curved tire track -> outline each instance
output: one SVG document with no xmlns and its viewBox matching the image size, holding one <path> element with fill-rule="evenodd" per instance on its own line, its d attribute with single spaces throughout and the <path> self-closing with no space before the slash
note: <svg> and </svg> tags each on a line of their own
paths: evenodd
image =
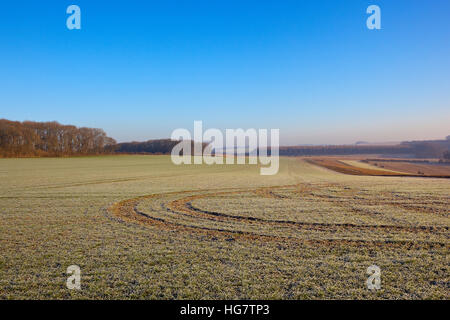
<svg viewBox="0 0 450 320">
<path fill-rule="evenodd" d="M 181 215 L 191 219 L 199 218 L 214 221 L 235 221 L 247 223 L 255 223 L 288 227 L 299 229 L 333 233 L 338 230 L 355 231 L 367 230 L 372 231 L 382 230 L 386 232 L 395 232 L 402 231 L 416 233 L 448 232 L 448 227 L 410 226 L 380 225 L 361 225 L 350 223 L 335 224 L 331 223 L 301 222 L 297 221 L 264 219 L 256 217 L 243 216 L 205 210 L 195 207 L 192 203 L 193 199 L 206 198 L 213 196 L 252 193 L 265 197 L 276 195 L 273 191 L 285 188 L 299 187 L 299 185 L 267 187 L 254 189 L 233 189 L 226 191 L 201 190 L 163 193 L 148 195 L 120 201 L 109 207 L 107 211 L 115 217 L 125 221 L 151 226 L 164 230 L 172 230 L 193 233 L 200 233 L 215 237 L 219 236 L 233 239 L 275 241 L 291 241 L 319 245 L 334 245 L 407 247 L 424 247 L 431 248 L 448 246 L 447 243 L 436 241 L 388 240 L 343 239 L 309 239 L 298 237 L 273 235 L 243 230 L 236 230 L 227 228 L 196 225 L 187 223 L 181 219 L 177 221 L 139 210 L 138 206 L 142 201 L 152 199 L 163 201 L 160 208 L 175 215 Z M 183 196 L 177 199 L 166 199 L 172 196 Z M 275 197 L 282 200 L 286 196 L 280 197 Z"/>
</svg>

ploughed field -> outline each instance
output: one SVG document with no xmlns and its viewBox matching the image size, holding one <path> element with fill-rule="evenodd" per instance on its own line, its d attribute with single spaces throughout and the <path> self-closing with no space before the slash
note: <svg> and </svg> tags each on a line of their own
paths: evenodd
<svg viewBox="0 0 450 320">
<path fill-rule="evenodd" d="M 307 158 L 307 162 L 332 170 L 338 172 L 353 175 L 384 176 L 398 176 L 421 177 L 439 178 L 450 179 L 450 163 L 440 163 L 436 161 L 422 161 L 383 159 L 374 160 L 368 159 L 357 160 L 345 159 L 341 159 L 334 157 L 322 157 L 320 158 Z"/>
<path fill-rule="evenodd" d="M 261 176 L 256 165 L 196 165 L 174 166 L 168 156 L 106 156 L 99 157 L 20 159 L 0 159 L 0 299 L 19 298 L 43 299 L 47 298 L 214 299 L 283 299 L 383 298 L 410 299 L 429 298 L 448 299 L 450 284 L 449 273 L 450 258 L 449 224 L 450 180 L 396 175 L 367 176 L 331 171 L 336 162 L 326 162 L 327 166 L 297 158 L 282 158 L 279 173 L 274 176 Z M 75 264 L 81 267 L 81 291 L 67 290 L 67 266 Z M 371 291 L 366 288 L 367 268 L 375 264 L 381 268 L 381 290 Z M 353 167 L 354 163 L 338 162 L 339 169 Z"/>
</svg>

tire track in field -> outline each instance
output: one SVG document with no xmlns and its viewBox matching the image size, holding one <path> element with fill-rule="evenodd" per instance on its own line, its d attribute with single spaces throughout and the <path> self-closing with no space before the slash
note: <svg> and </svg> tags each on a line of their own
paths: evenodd
<svg viewBox="0 0 450 320">
<path fill-rule="evenodd" d="M 420 232 L 432 232 L 441 231 L 448 232 L 449 228 L 448 227 L 434 226 L 406 226 L 384 225 L 360 225 L 349 223 L 328 223 L 308 222 L 304 222 L 285 220 L 279 220 L 263 219 L 261 218 L 226 214 L 212 211 L 203 210 L 192 205 L 191 201 L 187 201 L 185 204 L 185 208 L 192 211 L 199 212 L 214 216 L 230 218 L 230 219 L 254 221 L 270 224 L 290 225 L 297 226 L 301 228 L 319 230 L 335 231 L 340 228 L 350 230 L 354 230 L 358 229 L 363 230 L 375 230 L 382 229 L 388 231 L 397 231 Z"/>
<path fill-rule="evenodd" d="M 292 241 L 305 243 L 326 245 L 339 244 L 362 246 L 404 246 L 408 247 L 423 246 L 431 248 L 436 247 L 444 247 L 448 244 L 439 241 L 401 240 L 375 240 L 336 238 L 327 239 L 309 239 L 284 235 L 276 235 L 244 230 L 233 229 L 233 225 L 218 226 L 192 224 L 196 219 L 199 223 L 204 220 L 219 222 L 240 222 L 267 226 L 274 225 L 304 230 L 334 233 L 338 231 L 372 231 L 421 233 L 448 232 L 448 227 L 410 226 L 380 225 L 361 225 L 350 223 L 343 223 L 337 224 L 264 219 L 256 217 L 233 215 L 219 212 L 204 210 L 193 205 L 192 201 L 196 199 L 204 199 L 210 197 L 228 195 L 236 195 L 248 193 L 253 193 L 264 197 L 282 199 L 289 197 L 278 197 L 273 191 L 283 189 L 296 188 L 300 185 L 279 186 L 250 189 L 232 189 L 227 191 L 219 190 L 213 191 L 205 190 L 174 192 L 155 194 L 127 199 L 114 204 L 106 210 L 115 217 L 125 221 L 153 226 L 161 230 L 168 230 L 192 233 L 201 233 L 213 237 L 227 237 L 232 239 L 278 241 Z M 145 213 L 137 208 L 142 201 L 153 199 L 152 203 L 158 203 L 161 211 L 155 210 Z M 166 199 L 171 197 L 176 197 L 176 199 Z M 169 212 L 172 216 L 166 216 Z M 310 189 L 311 185 L 306 187 Z"/>
<path fill-rule="evenodd" d="M 412 199 L 403 196 L 395 195 L 394 199 L 392 192 L 379 192 L 380 197 L 376 199 L 369 199 L 359 195 L 358 197 L 354 190 L 353 193 L 328 195 L 311 192 L 308 195 L 312 197 L 319 198 L 324 201 L 332 203 L 346 209 L 357 212 L 362 210 L 355 208 L 346 206 L 345 203 L 350 202 L 356 202 L 361 205 L 380 205 L 403 209 L 409 211 L 417 212 L 434 214 L 445 217 L 449 217 L 449 211 L 438 207 L 430 207 L 428 202 L 416 202 L 413 204 L 406 202 Z M 437 200 L 433 200 L 435 204 L 439 204 L 444 205 L 444 202 Z"/>
</svg>

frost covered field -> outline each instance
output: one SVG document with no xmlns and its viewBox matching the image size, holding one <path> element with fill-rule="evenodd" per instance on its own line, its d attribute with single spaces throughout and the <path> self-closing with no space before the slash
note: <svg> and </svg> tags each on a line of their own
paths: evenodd
<svg viewBox="0 0 450 320">
<path fill-rule="evenodd" d="M 449 274 L 450 256 L 449 225 L 450 179 L 403 177 L 375 177 L 347 175 L 316 166 L 299 158 L 282 158 L 279 173 L 273 176 L 260 176 L 258 166 L 241 165 L 219 166 L 174 166 L 168 156 L 104 156 L 98 157 L 15 159 L 0 159 L 0 299 L 17 298 L 42 299 L 92 298 L 109 299 L 293 299 L 374 298 L 407 299 L 430 298 L 449 299 Z M 81 268 L 81 290 L 70 290 L 66 287 L 67 269 L 72 264 Z M 381 290 L 367 290 L 367 267 L 378 265 L 381 271 Z"/>
</svg>

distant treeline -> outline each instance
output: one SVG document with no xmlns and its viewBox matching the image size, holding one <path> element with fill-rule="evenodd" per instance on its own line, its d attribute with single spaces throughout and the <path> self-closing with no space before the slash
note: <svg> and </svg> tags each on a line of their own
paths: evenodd
<svg viewBox="0 0 450 320">
<path fill-rule="evenodd" d="M 450 149 L 446 151 L 443 153 L 442 161 L 443 160 L 447 162 L 450 162 Z"/>
<path fill-rule="evenodd" d="M 397 145 L 341 145 L 319 146 L 303 146 L 281 147 L 279 153 L 284 156 L 309 156 L 332 155 L 343 155 L 366 154 L 376 154 L 420 158 L 440 158 L 445 159 L 448 155 L 450 148 L 450 136 L 443 140 L 416 141 L 404 142 Z"/>
<path fill-rule="evenodd" d="M 143 142 L 132 142 L 120 143 L 113 146 L 114 152 L 119 153 L 141 153 L 164 154 L 169 154 L 174 146 L 179 142 L 168 139 L 161 139 L 159 140 L 151 140 Z"/>
<path fill-rule="evenodd" d="M 400 146 L 405 146 L 410 147 L 413 151 L 414 156 L 418 158 L 445 158 L 445 153 L 450 150 L 450 136 L 446 136 L 448 137 L 444 140 L 438 140 L 418 141 L 402 142 Z"/>
<path fill-rule="evenodd" d="M 330 145 L 328 146 L 303 146 L 281 147 L 279 151 L 280 155 L 285 156 L 310 156 L 333 155 L 343 155 L 366 154 L 391 154 L 406 155 L 413 153 L 412 147 L 400 145 L 384 146 L 376 145 L 372 146 L 352 145 Z"/>
<path fill-rule="evenodd" d="M 5 157 L 36 156 L 55 156 L 127 153 L 132 154 L 170 154 L 173 148 L 179 141 L 168 139 L 150 140 L 143 142 L 134 142 L 118 143 L 107 135 L 102 129 L 88 128 L 78 128 L 72 125 L 62 125 L 57 122 L 35 122 L 29 121 L 19 122 L 0 119 L 0 156 Z M 333 155 L 378 154 L 392 156 L 423 158 L 440 158 L 445 160 L 450 158 L 450 136 L 443 140 L 417 141 L 403 142 L 397 145 L 340 145 L 318 146 L 302 146 L 280 147 L 279 154 L 283 156 L 310 156 Z M 194 145 L 192 141 L 190 146 L 194 151 Z M 206 146 L 204 142 L 202 149 Z"/>
<path fill-rule="evenodd" d="M 178 144 L 180 141 L 173 140 L 169 139 L 159 139 L 157 140 L 150 140 L 143 142 L 131 142 L 121 143 L 111 146 L 112 151 L 116 153 L 141 154 L 170 154 L 174 146 Z M 191 145 L 192 155 L 194 152 L 194 143 L 192 140 Z M 204 143 L 202 149 L 207 145 Z"/>
<path fill-rule="evenodd" d="M 0 119 L 0 156 L 7 157 L 36 156 L 57 156 L 102 154 L 110 151 L 108 147 L 116 144 L 115 140 L 107 136 L 105 132 L 101 129 L 81 127 L 81 128 L 71 125 L 63 125 L 56 122 L 35 122 L 29 121 L 19 122 Z"/>
</svg>

